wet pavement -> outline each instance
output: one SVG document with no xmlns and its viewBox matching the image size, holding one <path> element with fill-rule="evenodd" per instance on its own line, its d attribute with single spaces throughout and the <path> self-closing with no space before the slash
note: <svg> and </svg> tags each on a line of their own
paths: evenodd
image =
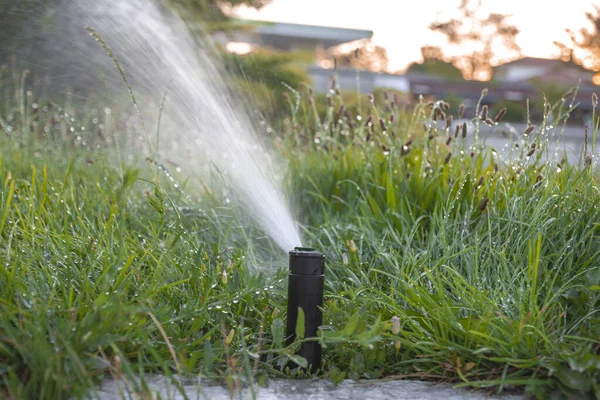
<svg viewBox="0 0 600 400">
<path fill-rule="evenodd" d="M 349 399 L 372 400 L 392 399 L 421 400 L 435 400 L 439 399 L 450 400 L 482 400 L 487 399 L 520 400 L 527 399 L 524 395 L 513 390 L 508 393 L 492 395 L 482 390 L 463 389 L 455 388 L 449 384 L 433 384 L 428 382 L 409 380 L 375 381 L 359 381 L 345 380 L 338 385 L 326 380 L 309 380 L 271 379 L 266 387 L 245 388 L 237 391 L 231 391 L 224 386 L 203 379 L 183 381 L 181 390 L 176 389 L 164 376 L 146 376 L 147 383 L 153 398 L 177 400 L 181 399 L 216 400 L 243 399 L 277 400 L 281 399 L 292 400 L 336 400 Z M 102 400 L 138 399 L 147 397 L 130 392 L 122 382 L 118 384 L 111 379 L 106 379 L 100 386 L 95 394 L 91 394 L 89 398 L 98 398 Z"/>
</svg>

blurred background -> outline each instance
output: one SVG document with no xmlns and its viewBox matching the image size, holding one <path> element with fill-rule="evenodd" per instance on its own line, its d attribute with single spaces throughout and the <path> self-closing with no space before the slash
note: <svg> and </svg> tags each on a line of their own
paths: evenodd
<svg viewBox="0 0 600 400">
<path fill-rule="evenodd" d="M 468 108 L 474 108 L 484 88 L 490 89 L 483 102 L 493 108 L 507 107 L 506 121 L 526 123 L 528 98 L 533 122 L 541 117 L 545 102 L 556 103 L 571 87 L 578 86 L 578 98 L 588 100 L 600 81 L 600 2 L 573 0 L 555 5 L 539 0 L 433 0 L 417 2 L 386 0 L 357 1 L 327 0 L 159 0 L 165 8 L 178 12 L 187 22 L 190 28 L 211 36 L 223 57 L 234 82 L 252 97 L 252 104 L 268 118 L 289 114 L 289 98 L 295 95 L 293 90 L 311 87 L 316 96 L 326 97 L 330 90 L 339 91 L 349 105 L 368 100 L 362 94 L 372 93 L 378 102 L 393 96 L 396 103 L 409 107 L 422 97 L 447 100 L 453 107 L 463 103 Z M 10 63 L 22 56 L 39 55 L 55 26 L 70 23 L 62 21 L 57 0 L 0 0 L 0 64 Z M 583 100 L 569 120 L 571 124 L 590 123 L 592 103 Z"/>
</svg>

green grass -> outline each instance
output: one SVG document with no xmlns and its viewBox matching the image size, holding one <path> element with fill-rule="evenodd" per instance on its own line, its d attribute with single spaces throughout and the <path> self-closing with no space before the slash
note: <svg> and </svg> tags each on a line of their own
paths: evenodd
<svg viewBox="0 0 600 400">
<path fill-rule="evenodd" d="M 425 132 L 423 126 L 441 111 L 450 114 L 442 102 L 417 105 L 414 110 L 402 110 L 389 102 L 364 107 L 361 121 L 340 111 L 342 97 L 332 97 L 332 107 L 319 115 L 303 92 L 299 109 L 273 125 L 275 146 L 289 161 L 287 191 L 307 244 L 327 254 L 324 326 L 319 339 L 324 346 L 323 375 L 331 380 L 419 378 L 499 391 L 507 387 L 524 387 L 538 397 L 600 398 L 600 244 L 599 184 L 595 158 L 587 168 L 544 162 L 545 136 L 532 134 L 511 165 L 495 159 L 492 149 L 467 147 L 460 134 L 448 144 L 444 127 Z M 244 382 L 282 376 L 299 343 L 286 347 L 284 335 L 286 281 L 285 256 L 236 210 L 214 194 L 205 194 L 201 204 L 173 185 L 164 167 L 127 157 L 131 153 L 118 122 L 118 109 L 107 115 L 102 108 L 78 111 L 28 95 L 27 79 L 12 79 L 3 69 L 0 119 L 0 398 L 78 398 L 105 377 L 122 381 L 142 397 L 149 393 L 144 373 L 196 374 L 225 380 L 234 393 Z M 550 109 L 555 121 L 566 119 L 573 103 L 569 100 Z M 530 159 L 525 156 L 535 141 L 537 149 Z M 393 328 L 392 317 L 399 317 L 399 329 Z M 364 124 L 370 114 L 373 127 Z M 479 130 L 490 129 L 480 121 Z"/>
</svg>

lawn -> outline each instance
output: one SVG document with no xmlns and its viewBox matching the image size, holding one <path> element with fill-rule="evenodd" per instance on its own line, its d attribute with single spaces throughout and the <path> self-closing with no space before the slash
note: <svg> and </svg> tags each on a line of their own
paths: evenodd
<svg viewBox="0 0 600 400">
<path fill-rule="evenodd" d="M 524 135 L 512 161 L 498 159 L 493 149 L 466 141 L 482 131 L 499 130 L 493 113 L 482 107 L 463 116 L 474 123 L 456 130 L 447 118 L 459 119 L 458 104 L 424 101 L 409 109 L 388 100 L 370 103 L 358 116 L 336 93 L 320 105 L 302 88 L 298 107 L 291 91 L 289 116 L 262 129 L 287 164 L 286 192 L 306 243 L 327 255 L 324 324 L 318 339 L 323 346 L 322 377 L 329 379 L 423 379 L 497 391 L 517 386 L 540 398 L 600 398 L 600 199 L 595 142 L 597 128 L 590 127 L 587 147 L 582 150 L 580 167 L 571 165 L 547 153 L 547 121 L 564 122 L 579 100 L 571 92 L 561 103 L 546 106 L 545 117 Z M 179 180 L 161 160 L 131 151 L 115 105 L 72 109 L 68 103 L 38 96 L 27 77 L 19 78 L 4 68 L 0 80 L 0 398 L 79 398 L 105 377 L 123 381 L 141 397 L 149 391 L 142 377 L 147 373 L 199 375 L 222 380 L 234 391 L 247 383 L 292 374 L 284 369 L 300 344 L 285 345 L 286 257 L 238 207 L 219 193 Z"/>
</svg>

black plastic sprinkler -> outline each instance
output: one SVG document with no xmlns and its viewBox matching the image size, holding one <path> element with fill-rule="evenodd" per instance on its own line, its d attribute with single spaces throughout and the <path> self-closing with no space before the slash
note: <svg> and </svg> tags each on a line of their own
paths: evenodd
<svg viewBox="0 0 600 400">
<path fill-rule="evenodd" d="M 324 285 L 324 274 L 325 256 L 311 248 L 297 247 L 289 253 L 290 257 L 289 266 L 288 293 L 287 324 L 286 337 L 290 345 L 296 338 L 296 328 L 299 308 L 303 309 L 305 320 L 305 338 L 317 337 L 317 329 L 322 323 L 322 313 Z M 321 345 L 315 341 L 302 343 L 299 355 L 306 359 L 310 371 L 314 373 L 320 368 L 321 358 Z"/>
</svg>

